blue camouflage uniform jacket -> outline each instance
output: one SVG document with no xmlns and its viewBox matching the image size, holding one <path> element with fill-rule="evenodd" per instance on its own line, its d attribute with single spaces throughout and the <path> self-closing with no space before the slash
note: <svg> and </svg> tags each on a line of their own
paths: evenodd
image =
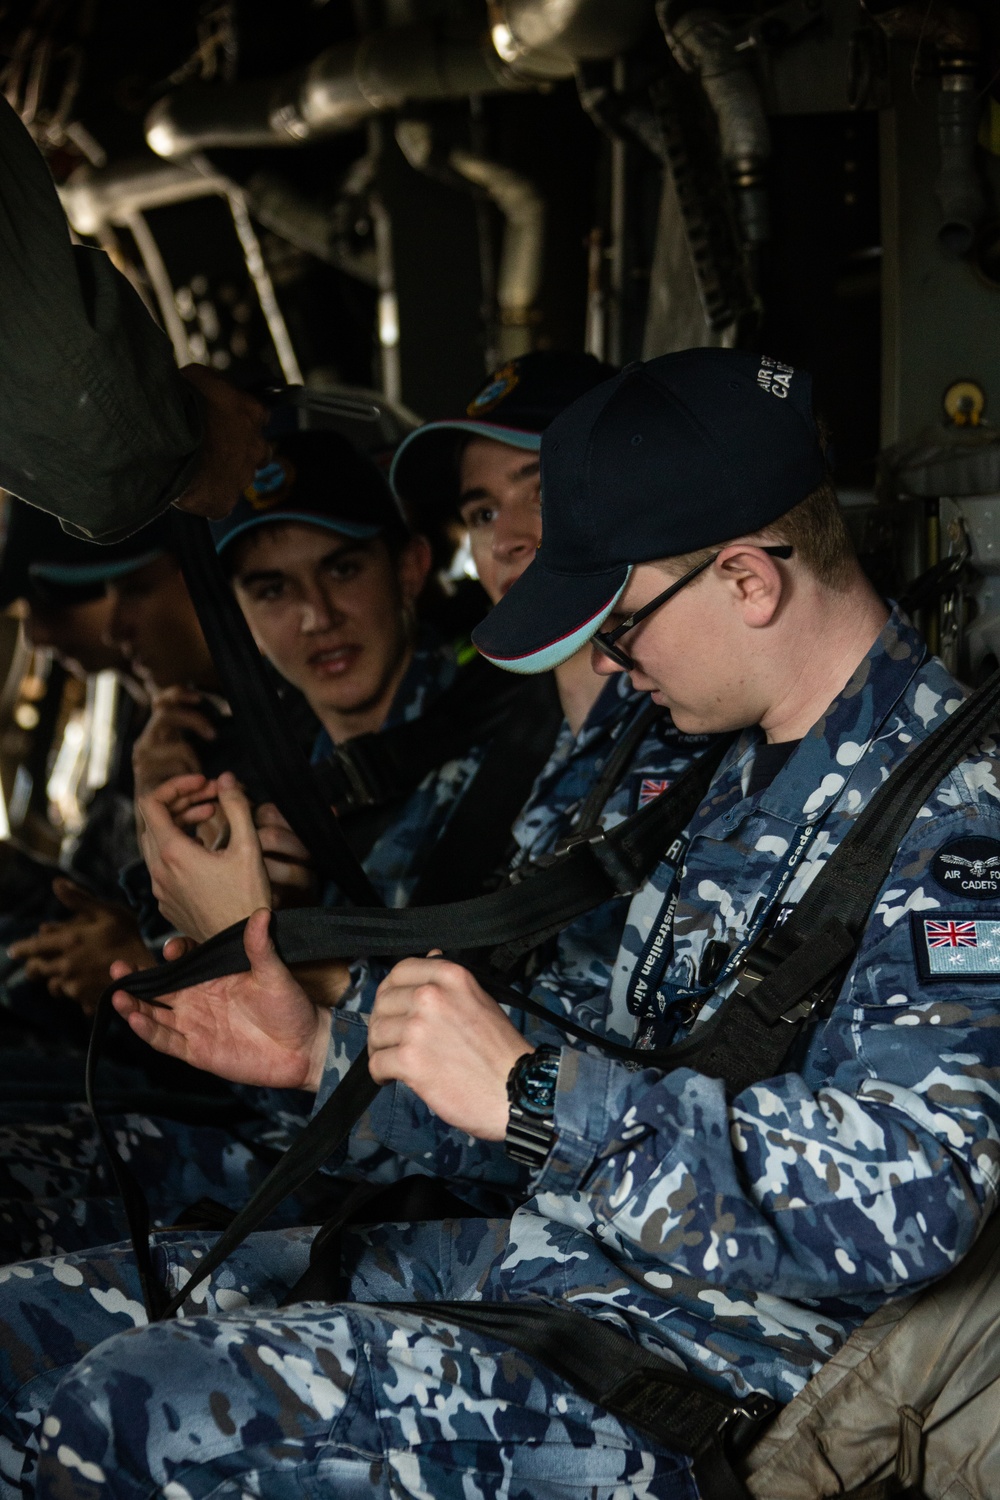
<svg viewBox="0 0 1000 1500">
<path fill-rule="evenodd" d="M 687 1068 L 642 1071 L 574 1045 L 562 1048 L 555 1109 L 556 1141 L 481 1288 L 485 1298 L 565 1297 L 587 1311 L 627 1322 L 643 1342 L 719 1384 L 789 1400 L 863 1319 L 889 1297 L 917 1290 L 947 1272 L 968 1249 L 994 1206 L 1000 1156 L 1000 767 L 996 745 L 989 740 L 945 777 L 902 839 L 834 1008 L 808 1034 L 790 1070 L 727 1099 L 722 1084 Z M 764 924 L 799 899 L 886 775 L 958 705 L 964 693 L 905 620 L 894 612 L 867 658 L 765 791 L 745 796 L 759 731 L 747 732 L 727 754 L 676 862 L 663 864 L 633 901 L 606 1005 L 614 1015 L 631 1015 L 633 1035 L 663 1044 L 703 1022 L 735 985 L 734 965 Z M 331 1075 L 321 1100 L 340 1071 L 331 1048 Z M 452 1133 L 453 1155 L 468 1139 Z"/>
<path fill-rule="evenodd" d="M 385 1089 L 375 1110 L 363 1119 L 351 1136 L 349 1160 L 336 1166 L 337 1173 L 363 1176 L 366 1181 L 393 1181 L 406 1172 L 435 1171 L 472 1202 L 480 1202 L 475 1183 L 509 1188 L 524 1197 L 528 1179 L 498 1145 L 463 1138 L 462 1143 L 408 1090 Z M 649 711 L 649 695 L 635 691 L 624 673 L 610 678 L 577 734 L 565 722 L 513 830 L 515 867 L 549 853 L 560 841 L 573 833 L 588 796 L 619 742 Z M 579 918 L 532 956 L 530 972 L 517 984 L 540 1002 L 618 1040 L 630 1040 L 634 1030 L 628 1018 L 609 1015 L 605 1001 L 629 908 L 628 898 L 612 900 Z M 653 717 L 599 815 L 602 828 L 613 827 L 670 786 L 713 743 L 710 736 L 680 734 L 665 711 Z M 330 1050 L 331 1084 L 365 1045 L 366 1018 L 387 967 L 365 962 L 353 966 L 354 985 L 337 1011 Z M 534 1041 L 561 1041 L 562 1035 L 529 1017 L 514 1016 Z"/>
<path fill-rule="evenodd" d="M 420 876 L 423 864 L 481 764 L 484 747 L 479 745 L 432 771 L 408 797 L 389 827 L 376 839 L 361 863 L 387 907 L 405 906 Z M 411 662 L 397 690 L 382 729 L 417 719 L 453 682 L 459 669 L 453 647 L 424 639 L 419 642 Z M 334 754 L 333 743 L 325 729 L 319 733 L 311 754 L 313 765 Z M 333 885 L 325 891 L 323 905 L 339 904 L 341 897 Z"/>
</svg>

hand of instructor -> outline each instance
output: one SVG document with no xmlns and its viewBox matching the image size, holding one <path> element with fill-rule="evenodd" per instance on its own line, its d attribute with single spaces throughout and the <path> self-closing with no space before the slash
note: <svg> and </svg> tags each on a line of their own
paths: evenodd
<svg viewBox="0 0 1000 1500">
<path fill-rule="evenodd" d="M 271 449 L 263 434 L 268 411 L 256 399 L 200 365 L 188 365 L 179 372 L 200 393 L 204 428 L 198 468 L 191 482 L 174 504 L 184 511 L 211 519 L 219 519 L 227 515 L 252 480 L 257 469 L 267 462 Z"/>
</svg>

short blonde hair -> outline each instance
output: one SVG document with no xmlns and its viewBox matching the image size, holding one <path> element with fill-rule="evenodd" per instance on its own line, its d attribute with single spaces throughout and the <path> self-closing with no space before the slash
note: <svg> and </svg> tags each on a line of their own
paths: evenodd
<svg viewBox="0 0 1000 1500">
<path fill-rule="evenodd" d="M 785 514 L 746 540 L 792 545 L 798 559 L 826 586 L 839 590 L 847 586 L 856 565 L 856 555 L 831 478 L 827 476 L 814 491 Z M 706 561 L 729 542 L 721 542 L 717 545 L 663 560 L 669 574 L 679 576 Z"/>
</svg>

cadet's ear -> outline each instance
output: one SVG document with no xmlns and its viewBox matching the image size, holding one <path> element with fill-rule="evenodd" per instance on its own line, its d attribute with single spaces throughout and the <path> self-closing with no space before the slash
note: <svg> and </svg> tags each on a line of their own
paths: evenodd
<svg viewBox="0 0 1000 1500">
<path fill-rule="evenodd" d="M 396 560 L 397 574 L 404 603 L 413 604 L 420 594 L 425 584 L 432 565 L 432 552 L 431 545 L 427 538 L 419 534 L 414 534 L 407 542 Z"/>
<path fill-rule="evenodd" d="M 713 566 L 737 602 L 745 623 L 751 628 L 760 628 L 768 625 L 777 613 L 785 590 L 785 579 L 772 557 L 759 546 L 736 543 L 720 550 Z"/>
</svg>

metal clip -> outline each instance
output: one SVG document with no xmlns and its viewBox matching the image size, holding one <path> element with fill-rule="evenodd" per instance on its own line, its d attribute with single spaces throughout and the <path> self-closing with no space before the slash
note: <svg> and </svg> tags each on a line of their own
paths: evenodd
<svg viewBox="0 0 1000 1500">
<path fill-rule="evenodd" d="M 733 1415 L 753 1421 L 760 1421 L 770 1415 L 776 1408 L 776 1404 L 773 1399 L 763 1393 L 755 1392 L 750 1394 L 733 1407 Z"/>
</svg>

